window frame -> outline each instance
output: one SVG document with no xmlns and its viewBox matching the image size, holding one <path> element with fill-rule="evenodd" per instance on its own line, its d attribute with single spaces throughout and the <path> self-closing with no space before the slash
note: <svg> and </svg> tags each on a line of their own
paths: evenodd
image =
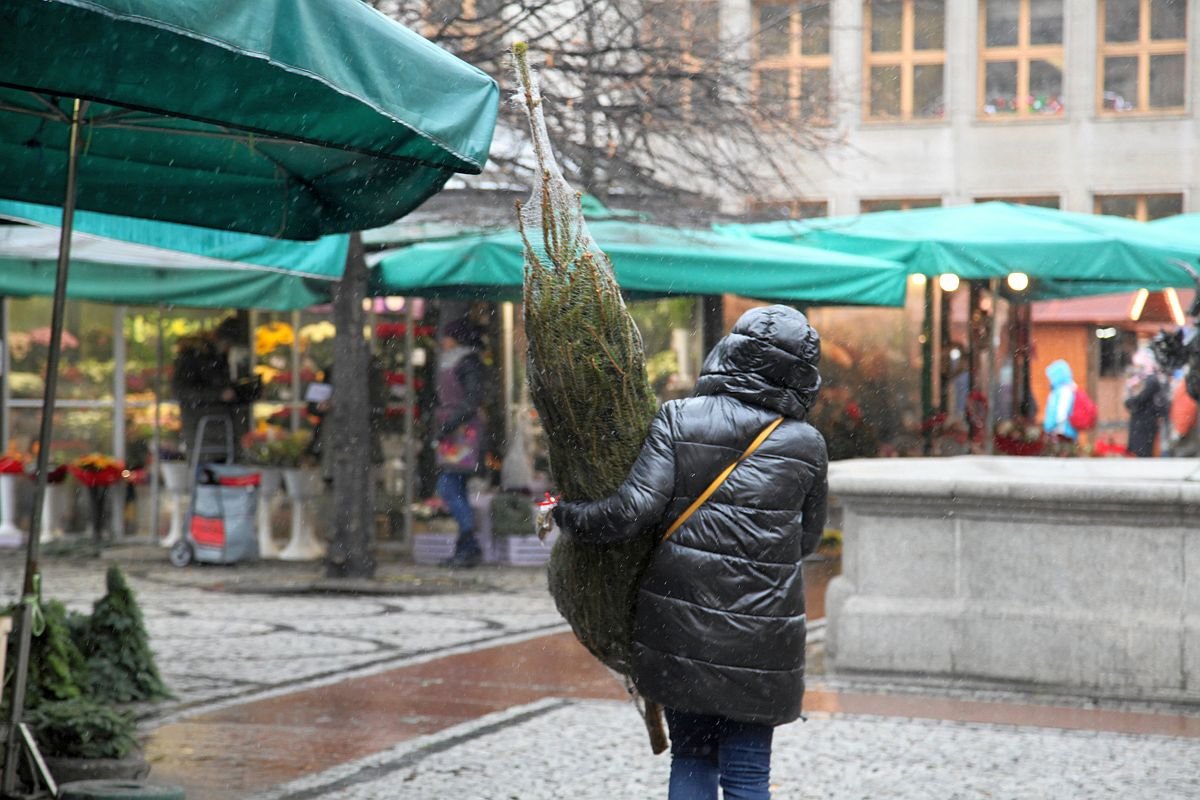
<svg viewBox="0 0 1200 800">
<path fill-rule="evenodd" d="M 1062 194 L 1025 194 L 1021 195 L 984 195 L 973 198 L 973 203 L 1002 202 L 1018 205 L 1028 205 L 1033 207 L 1050 208 L 1057 210 L 1062 210 Z M 1054 206 L 1047 205 L 1045 201 L 1054 201 Z"/>
<path fill-rule="evenodd" d="M 915 35 L 915 0 L 902 0 L 901 27 L 901 50 L 876 52 L 871 47 L 873 0 L 863 0 L 863 12 L 862 121 L 867 124 L 946 124 L 949 115 L 944 112 L 940 117 L 913 117 L 914 97 L 914 76 L 915 66 L 942 66 L 942 88 L 943 108 L 947 103 L 946 85 L 948 61 L 946 43 L 949 32 L 945 27 L 945 6 L 943 6 L 943 36 L 942 49 L 918 50 L 914 49 Z M 896 116 L 873 116 L 871 112 L 871 71 L 873 67 L 898 67 L 900 71 L 900 114 Z"/>
<path fill-rule="evenodd" d="M 833 117 L 829 107 L 832 103 L 832 81 L 833 73 L 832 50 L 832 2 L 827 3 L 829 24 L 826 52 L 822 54 L 807 55 L 802 52 L 804 3 L 794 0 L 786 4 L 794 8 L 788 19 L 788 54 L 781 56 L 762 57 L 759 52 L 762 31 L 758 8 L 763 4 L 756 0 L 751 1 L 752 32 L 751 91 L 755 108 L 759 106 L 760 74 L 764 71 L 784 71 L 788 72 L 787 118 L 817 125 L 832 125 Z M 802 101 L 802 78 L 804 70 L 824 69 L 829 79 L 829 103 L 814 114 L 806 116 Z M 777 1 L 774 5 L 783 5 Z"/>
<path fill-rule="evenodd" d="M 783 219 L 797 220 L 827 218 L 830 212 L 830 204 L 829 199 L 815 198 L 794 197 L 776 200 L 755 198 L 747 198 L 746 207 L 747 216 L 756 217 L 766 210 L 786 207 L 789 215 Z M 805 215 L 800 213 L 801 209 L 805 207 L 815 208 L 819 206 L 822 213 Z M 772 215 L 762 215 L 770 216 L 774 219 L 780 219 Z"/>
<path fill-rule="evenodd" d="M 890 210 L 905 211 L 924 208 L 939 208 L 944 206 L 941 196 L 907 196 L 905 197 L 882 197 L 860 198 L 859 203 L 859 213 L 873 213 Z M 892 209 L 870 208 L 875 204 L 897 204 L 898 208 Z"/>
<path fill-rule="evenodd" d="M 688 75 L 701 75 L 713 65 L 695 51 L 697 20 L 703 14 L 697 13 L 701 6 L 707 11 L 712 11 L 716 16 L 718 36 L 720 29 L 720 0 L 657 0 L 657 4 L 666 7 L 671 7 L 677 12 L 680 39 L 679 62 L 673 68 Z M 679 94 L 675 97 L 681 119 L 695 120 L 694 98 L 695 82 L 689 81 L 678 80 Z M 647 75 L 643 84 L 651 94 L 657 91 L 656 82 L 662 80 L 654 75 Z M 663 41 L 662 37 L 656 37 L 652 28 L 650 34 L 651 41 Z M 676 75 L 676 80 L 682 76 Z"/>
<path fill-rule="evenodd" d="M 1147 209 L 1147 203 L 1150 198 L 1169 197 L 1179 197 L 1179 213 L 1184 213 L 1186 199 L 1183 191 L 1168 191 L 1152 192 L 1098 192 L 1093 194 L 1093 213 L 1102 214 L 1102 202 L 1107 199 L 1135 199 L 1135 215 L 1131 218 L 1142 222 L 1151 221 Z M 1155 217 L 1159 219 L 1163 217 Z"/>
<path fill-rule="evenodd" d="M 1137 41 L 1108 43 L 1105 38 L 1106 19 L 1108 0 L 1098 0 L 1097 9 L 1096 114 L 1106 118 L 1121 118 L 1133 116 L 1172 115 L 1186 114 L 1189 109 L 1189 30 L 1192 24 L 1191 3 L 1185 4 L 1186 20 L 1182 38 L 1157 40 L 1151 39 L 1151 0 L 1139 0 L 1139 33 Z M 1182 106 L 1150 107 L 1150 65 L 1152 56 L 1179 55 L 1184 58 L 1184 81 Z M 1105 60 L 1110 57 L 1135 57 L 1137 61 L 1137 100 L 1135 109 L 1125 111 L 1109 110 L 1104 108 L 1105 80 Z"/>
<path fill-rule="evenodd" d="M 1032 61 L 1058 61 L 1061 65 L 1063 77 L 1062 96 L 1066 97 L 1066 7 L 1063 11 L 1064 41 L 1054 44 L 1031 44 L 1031 0 L 1018 0 L 1018 39 L 1016 45 L 987 46 L 987 5 L 990 0 L 978 0 L 978 13 L 977 49 L 978 53 L 976 115 L 978 119 L 993 122 L 1014 121 L 1052 121 L 1065 119 L 1065 107 L 1052 114 L 1031 111 L 1026 101 L 1029 96 L 1030 68 Z M 986 68 L 989 63 L 1016 61 L 1017 67 L 1017 89 L 1018 107 L 1016 113 L 988 114 L 984 110 L 986 103 Z"/>
</svg>

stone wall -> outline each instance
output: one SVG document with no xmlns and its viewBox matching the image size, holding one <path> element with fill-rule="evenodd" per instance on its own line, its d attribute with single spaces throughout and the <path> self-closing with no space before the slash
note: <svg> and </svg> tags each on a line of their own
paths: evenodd
<svg viewBox="0 0 1200 800">
<path fill-rule="evenodd" d="M 831 467 L 830 486 L 844 509 L 843 576 L 831 583 L 827 597 L 827 649 L 836 670 L 1025 682 L 1115 695 L 1200 700 L 1200 460 L 1064 459 L 963 456 L 944 459 L 865 460 L 838 462 Z"/>
</svg>

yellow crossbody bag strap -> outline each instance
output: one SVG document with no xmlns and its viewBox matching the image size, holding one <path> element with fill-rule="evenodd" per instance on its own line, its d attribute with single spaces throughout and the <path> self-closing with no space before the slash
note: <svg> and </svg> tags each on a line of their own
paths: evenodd
<svg viewBox="0 0 1200 800">
<path fill-rule="evenodd" d="M 704 491 L 672 524 L 661 538 L 660 543 L 664 542 L 677 531 L 698 508 L 703 505 L 728 477 L 738 465 L 759 448 L 776 428 L 782 423 L 784 417 L 780 416 L 763 429 L 742 454 L 722 471 L 709 485 Z"/>
</svg>

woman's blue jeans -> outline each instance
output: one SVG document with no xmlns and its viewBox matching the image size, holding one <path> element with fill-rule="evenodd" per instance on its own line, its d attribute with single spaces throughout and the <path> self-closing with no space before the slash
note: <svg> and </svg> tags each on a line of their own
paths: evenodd
<svg viewBox="0 0 1200 800">
<path fill-rule="evenodd" d="M 455 549 L 456 555 L 479 555 L 480 547 L 474 535 L 474 512 L 469 502 L 467 492 L 467 474 L 459 472 L 442 472 L 438 475 L 436 487 L 437 492 L 456 521 L 459 531 Z"/>
<path fill-rule="evenodd" d="M 665 708 L 671 743 L 672 759 L 668 800 L 718 800 L 718 785 L 723 791 L 724 800 L 770 800 L 769 777 L 773 727 L 760 724 L 738 722 L 721 717 L 690 714 Z"/>
</svg>

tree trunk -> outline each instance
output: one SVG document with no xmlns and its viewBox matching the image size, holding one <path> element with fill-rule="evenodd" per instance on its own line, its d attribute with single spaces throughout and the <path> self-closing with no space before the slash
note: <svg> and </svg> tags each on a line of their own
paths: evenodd
<svg viewBox="0 0 1200 800">
<path fill-rule="evenodd" d="M 367 293 L 367 269 L 360 235 L 356 233 L 351 236 L 345 272 L 334 293 L 334 319 L 337 332 L 334 347 L 336 369 L 333 374 L 332 441 L 334 487 L 333 532 L 326 563 L 327 575 L 331 577 L 373 578 L 376 564 L 371 547 L 371 527 L 374 517 L 374 487 L 371 458 L 371 437 L 376 434 L 370 428 L 371 411 L 368 374 L 370 365 L 369 345 L 363 337 L 364 317 L 362 302 Z"/>
</svg>

